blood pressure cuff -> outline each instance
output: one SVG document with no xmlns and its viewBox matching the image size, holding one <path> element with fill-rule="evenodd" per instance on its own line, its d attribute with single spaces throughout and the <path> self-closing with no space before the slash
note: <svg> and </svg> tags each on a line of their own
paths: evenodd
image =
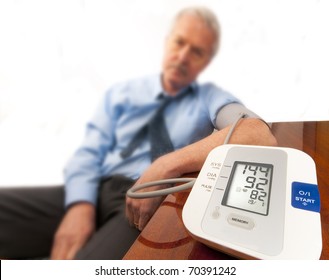
<svg viewBox="0 0 329 280">
<path fill-rule="evenodd" d="M 248 109 L 243 105 L 239 103 L 231 103 L 227 105 L 226 105 L 220 109 L 217 115 L 216 120 L 216 127 L 219 131 L 220 130 L 230 125 L 235 122 L 239 115 L 242 113 L 246 114 L 245 118 L 257 118 L 261 120 L 262 120 L 262 118 L 250 110 Z M 263 121 L 268 125 L 264 120 Z"/>
</svg>

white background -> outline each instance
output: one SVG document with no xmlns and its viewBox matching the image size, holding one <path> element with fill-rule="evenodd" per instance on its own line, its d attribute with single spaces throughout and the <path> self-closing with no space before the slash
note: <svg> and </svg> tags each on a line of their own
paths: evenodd
<svg viewBox="0 0 329 280">
<path fill-rule="evenodd" d="M 0 0 L 0 185 L 60 183 L 62 179 L 62 167 L 82 138 L 84 123 L 91 115 L 100 96 L 112 83 L 160 71 L 164 40 L 172 17 L 180 8 L 195 4 L 207 5 L 218 15 L 222 29 L 222 40 L 219 54 L 205 72 L 200 76 L 200 81 L 212 81 L 236 95 L 251 109 L 268 121 L 329 120 L 328 96 L 329 58 L 328 51 L 329 1 L 321 0 L 203 0 L 196 1 L 176 0 L 19 0 L 14 1 Z"/>
</svg>

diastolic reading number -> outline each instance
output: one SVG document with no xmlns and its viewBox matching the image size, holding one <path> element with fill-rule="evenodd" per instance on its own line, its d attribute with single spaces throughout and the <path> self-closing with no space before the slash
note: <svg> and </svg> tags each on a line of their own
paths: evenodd
<svg viewBox="0 0 329 280">
<path fill-rule="evenodd" d="M 189 269 L 189 275 L 217 275 L 221 276 L 228 275 L 236 275 L 236 267 L 188 267 Z"/>
</svg>

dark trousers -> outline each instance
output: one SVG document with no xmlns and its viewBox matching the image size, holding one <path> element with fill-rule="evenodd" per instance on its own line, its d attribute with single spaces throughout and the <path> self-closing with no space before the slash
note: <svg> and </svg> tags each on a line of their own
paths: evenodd
<svg viewBox="0 0 329 280">
<path fill-rule="evenodd" d="M 0 188 L 0 258 L 15 259 L 38 258 L 48 257 L 50 254 L 54 235 L 65 213 L 64 204 L 64 189 L 62 185 L 55 187 L 43 187 L 33 188 L 29 187 L 19 188 L 15 187 L 7 188 Z M 121 176 L 114 176 L 101 183 L 99 190 L 99 197 L 97 205 L 97 230 L 88 242 L 76 255 L 76 259 L 121 259 L 132 244 L 139 235 L 139 231 L 129 225 L 125 217 L 125 195 L 127 190 L 133 185 L 134 181 L 128 178 Z"/>
</svg>

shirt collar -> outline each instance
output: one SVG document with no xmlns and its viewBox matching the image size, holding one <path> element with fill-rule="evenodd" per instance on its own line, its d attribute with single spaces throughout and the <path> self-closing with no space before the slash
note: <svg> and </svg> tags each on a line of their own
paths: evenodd
<svg viewBox="0 0 329 280">
<path fill-rule="evenodd" d="M 153 95 L 154 99 L 160 98 L 158 97 L 161 95 L 169 96 L 165 93 L 165 92 L 162 85 L 162 75 L 161 73 L 155 81 Z M 189 90 L 190 88 L 191 92 L 196 92 L 197 88 L 197 82 L 195 81 L 189 85 L 182 89 L 175 97 L 177 97 L 183 94 L 188 90 Z"/>
</svg>

